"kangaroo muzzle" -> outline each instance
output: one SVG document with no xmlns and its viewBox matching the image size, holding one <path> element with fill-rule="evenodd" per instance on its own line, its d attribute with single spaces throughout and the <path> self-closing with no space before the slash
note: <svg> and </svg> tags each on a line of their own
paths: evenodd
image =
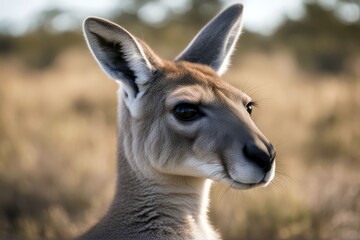
<svg viewBox="0 0 360 240">
<path fill-rule="evenodd" d="M 271 168 L 275 158 L 276 154 L 275 148 L 273 147 L 271 143 L 267 144 L 269 146 L 265 146 L 265 144 L 261 144 L 264 146 L 262 146 L 253 142 L 251 142 L 244 145 L 243 150 L 244 156 L 254 163 L 259 167 L 264 170 L 266 174 Z"/>
</svg>

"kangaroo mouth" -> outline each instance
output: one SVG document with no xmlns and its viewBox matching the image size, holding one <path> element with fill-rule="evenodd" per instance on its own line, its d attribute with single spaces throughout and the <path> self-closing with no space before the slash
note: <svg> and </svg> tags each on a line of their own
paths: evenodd
<svg viewBox="0 0 360 240">
<path fill-rule="evenodd" d="M 244 183 L 236 180 L 232 177 L 231 176 L 228 170 L 224 164 L 222 171 L 221 171 L 216 175 L 218 176 L 214 176 L 213 180 L 224 184 L 236 189 L 239 189 L 244 190 L 253 188 L 258 187 L 264 187 L 268 185 L 271 181 L 273 178 L 273 171 L 271 170 L 265 173 L 264 174 L 263 178 L 258 182 L 248 183 Z"/>
<path fill-rule="evenodd" d="M 232 187 L 237 189 L 241 189 L 245 190 L 246 189 L 250 189 L 252 188 L 264 186 L 268 184 L 268 182 L 266 182 L 263 178 L 260 182 L 250 183 L 243 183 L 235 180 L 229 176 L 227 179 L 224 180 L 231 182 L 230 185 Z"/>
<path fill-rule="evenodd" d="M 245 183 L 237 180 L 232 177 L 229 170 L 227 162 L 223 157 L 220 157 L 222 168 L 218 173 L 213 180 L 217 181 L 224 184 L 236 189 L 240 189 L 244 190 L 253 188 L 258 187 L 263 187 L 267 186 L 271 182 L 274 177 L 275 167 L 275 160 L 274 162 L 271 166 L 270 170 L 266 172 L 264 172 L 262 177 L 261 180 L 254 182 L 247 182 Z"/>
</svg>

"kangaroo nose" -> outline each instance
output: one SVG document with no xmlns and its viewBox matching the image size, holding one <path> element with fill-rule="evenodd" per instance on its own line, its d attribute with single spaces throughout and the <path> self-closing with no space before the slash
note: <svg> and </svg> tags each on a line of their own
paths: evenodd
<svg viewBox="0 0 360 240">
<path fill-rule="evenodd" d="M 251 160 L 266 172 L 268 172 L 271 168 L 271 167 L 276 155 L 276 152 L 273 146 L 270 144 L 267 148 L 268 151 L 266 152 L 258 146 L 255 144 L 251 143 L 244 146 L 243 151 L 244 155 L 250 160 Z"/>
</svg>

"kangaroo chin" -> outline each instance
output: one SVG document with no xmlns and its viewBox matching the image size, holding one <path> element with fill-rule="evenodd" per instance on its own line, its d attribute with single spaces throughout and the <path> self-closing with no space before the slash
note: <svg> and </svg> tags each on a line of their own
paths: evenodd
<svg viewBox="0 0 360 240">
<path fill-rule="evenodd" d="M 92 54 L 104 72 L 119 84 L 118 101 L 118 124 L 119 130 L 118 137 L 117 168 L 118 174 L 115 197 L 111 206 L 103 218 L 79 239 L 220 239 L 219 235 L 207 221 L 208 198 L 211 181 L 216 181 L 238 189 L 245 189 L 268 185 L 274 177 L 275 167 L 275 149 L 254 123 L 251 117 L 254 104 L 252 99 L 245 93 L 231 86 L 220 78 L 228 66 L 233 50 L 241 31 L 243 6 L 236 4 L 227 8 L 211 20 L 196 36 L 186 48 L 174 61 L 163 60 L 152 51 L 146 44 L 121 27 L 109 21 L 95 17 L 90 17 L 85 20 L 83 26 L 85 39 Z"/>
</svg>

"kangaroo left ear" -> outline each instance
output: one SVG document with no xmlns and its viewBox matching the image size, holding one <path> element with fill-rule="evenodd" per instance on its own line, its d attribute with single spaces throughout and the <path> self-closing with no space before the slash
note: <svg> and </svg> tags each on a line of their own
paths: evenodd
<svg viewBox="0 0 360 240">
<path fill-rule="evenodd" d="M 226 71 L 230 61 L 230 57 L 240 34 L 242 26 L 242 18 L 243 6 L 240 4 L 234 4 L 223 11 L 210 21 L 196 36 L 187 47 L 176 59 L 176 61 L 185 61 L 207 65 L 211 67 L 216 72 L 221 75 Z"/>
<path fill-rule="evenodd" d="M 134 100 L 137 97 L 138 93 L 145 90 L 145 86 L 152 78 L 157 69 L 162 66 L 162 61 L 146 44 L 139 40 L 123 28 L 107 20 L 95 17 L 89 17 L 84 22 L 83 28 L 85 37 L 89 47 L 95 58 L 101 67 L 110 77 L 123 83 L 126 92 L 130 101 Z"/>
</svg>

